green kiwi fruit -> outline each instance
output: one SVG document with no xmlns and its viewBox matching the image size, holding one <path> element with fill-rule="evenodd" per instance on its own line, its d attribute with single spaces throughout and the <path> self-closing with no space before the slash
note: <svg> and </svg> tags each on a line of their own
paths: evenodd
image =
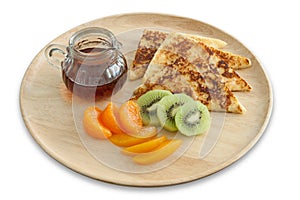
<svg viewBox="0 0 300 200">
<path fill-rule="evenodd" d="M 195 102 L 189 102 L 179 108 L 178 112 L 176 114 L 175 119 L 175 123 L 179 131 L 183 134 L 187 136 L 192 136 L 201 134 L 205 133 L 209 129 L 211 121 L 210 117 L 210 113 L 205 105 L 197 101 L 193 101 Z"/>
<path fill-rule="evenodd" d="M 167 130 L 173 132 L 178 130 L 175 121 L 175 116 L 177 112 L 180 107 L 189 102 L 193 102 L 192 98 L 182 93 L 183 94 L 176 94 L 163 97 L 157 104 L 157 116 L 160 122 L 161 126 L 165 128 Z"/>
<path fill-rule="evenodd" d="M 160 124 L 159 120 L 157 117 L 156 104 L 164 97 L 173 94 L 169 91 L 165 90 L 153 90 L 149 91 L 138 98 L 137 102 L 140 107 L 140 111 L 141 115 L 144 125 L 152 125 L 159 126 Z"/>
</svg>

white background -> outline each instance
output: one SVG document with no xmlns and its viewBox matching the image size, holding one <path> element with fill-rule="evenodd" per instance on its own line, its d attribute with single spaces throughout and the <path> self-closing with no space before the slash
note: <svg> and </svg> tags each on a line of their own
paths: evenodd
<svg viewBox="0 0 300 200">
<path fill-rule="evenodd" d="M 1 97 L 0 121 L 1 125 L 0 152 L 0 199 L 102 199 L 106 198 L 135 199 L 185 199 L 189 198 L 206 199 L 277 199 L 281 198 L 290 199 L 299 199 L 300 171 L 299 157 L 300 150 L 299 91 L 300 53 L 299 4 L 295 1 L 264 1 L 260 0 L 238 1 L 229 0 L 223 1 L 208 0 L 204 1 L 178 0 L 132 0 L 64 1 L 60 0 L 42 1 L 35 1 L 31 0 L 21 1 L 10 0 L 0 5 L 0 39 L 1 79 L 0 77 Z M 189 183 L 175 186 L 158 188 L 141 188 L 118 186 L 97 181 L 78 174 L 70 170 L 58 163 L 44 152 L 35 142 L 23 124 L 19 109 L 19 88 L 25 71 L 36 54 L 49 42 L 56 37 L 74 27 L 92 20 L 111 15 L 130 12 L 153 12 L 177 15 L 196 19 L 208 23 L 221 29 L 237 38 L 255 54 L 264 66 L 272 82 L 274 93 L 274 108 L 270 124 L 262 138 L 246 156 L 231 166 L 211 176 Z"/>
</svg>

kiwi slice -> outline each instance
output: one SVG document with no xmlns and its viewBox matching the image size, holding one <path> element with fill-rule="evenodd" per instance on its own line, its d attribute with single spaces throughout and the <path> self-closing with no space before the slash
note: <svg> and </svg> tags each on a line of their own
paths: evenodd
<svg viewBox="0 0 300 200">
<path fill-rule="evenodd" d="M 176 114 L 175 119 L 175 123 L 179 131 L 183 134 L 187 136 L 192 136 L 201 134 L 205 133 L 209 129 L 211 121 L 210 117 L 210 113 L 205 105 L 197 101 L 193 101 L 195 102 L 189 102 L 184 105 L 180 108 Z"/>
<path fill-rule="evenodd" d="M 157 116 L 160 122 L 161 126 L 165 128 L 167 130 L 173 132 L 178 130 L 175 121 L 175 116 L 177 112 L 180 107 L 189 102 L 193 102 L 192 98 L 182 93 L 183 94 L 178 94 L 166 96 L 161 99 L 157 104 Z"/>
<path fill-rule="evenodd" d="M 144 125 L 152 125 L 159 126 L 160 124 L 159 120 L 157 117 L 157 108 L 156 104 L 164 97 L 173 94 L 169 91 L 165 90 L 152 90 L 144 94 L 138 98 L 137 102 L 140 107 L 140 111 L 141 115 Z"/>
</svg>

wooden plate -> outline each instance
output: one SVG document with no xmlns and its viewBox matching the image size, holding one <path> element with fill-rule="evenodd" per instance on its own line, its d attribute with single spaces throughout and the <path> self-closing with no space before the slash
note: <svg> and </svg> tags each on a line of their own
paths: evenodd
<svg viewBox="0 0 300 200">
<path fill-rule="evenodd" d="M 197 137 L 187 151 L 177 160 L 170 165 L 155 171 L 140 173 L 132 173 L 114 169 L 99 162 L 84 144 L 84 141 L 78 132 L 77 126 L 73 111 L 74 101 L 71 94 L 64 87 L 59 70 L 52 67 L 48 64 L 44 56 L 44 48 L 39 52 L 32 62 L 23 78 L 20 93 L 20 103 L 23 119 L 29 131 L 36 141 L 49 155 L 69 168 L 77 172 L 98 180 L 124 185 L 137 186 L 161 186 L 182 183 L 201 178 L 216 172 L 233 163 L 250 150 L 262 135 L 271 115 L 272 105 L 272 93 L 270 83 L 261 65 L 252 53 L 236 39 L 220 30 L 207 24 L 191 19 L 181 17 L 159 14 L 148 14 L 140 13 L 136 14 L 128 14 L 106 17 L 79 26 L 63 34 L 50 43 L 66 45 L 71 35 L 82 28 L 94 26 L 104 27 L 111 30 L 124 44 L 129 41 L 138 42 L 138 36 L 144 27 L 152 27 L 190 33 L 194 33 L 210 37 L 214 37 L 225 41 L 229 44 L 225 49 L 250 58 L 253 64 L 251 68 L 239 70 L 239 74 L 247 80 L 254 88 L 251 92 L 234 93 L 248 110 L 245 115 L 233 114 L 225 114 L 221 134 L 214 148 L 204 158 L 198 159 L 199 147 L 204 137 Z M 129 62 L 134 54 L 129 50 L 124 50 Z"/>
</svg>

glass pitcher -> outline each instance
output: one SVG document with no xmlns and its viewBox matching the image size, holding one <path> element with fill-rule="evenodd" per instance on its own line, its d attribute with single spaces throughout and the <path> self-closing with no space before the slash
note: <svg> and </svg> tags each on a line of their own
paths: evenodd
<svg viewBox="0 0 300 200">
<path fill-rule="evenodd" d="M 61 69 L 62 73 L 62 78 L 65 85 L 69 90 L 78 96 L 88 98 L 96 97 L 96 99 L 109 96 L 118 91 L 122 86 L 126 80 L 127 76 L 127 66 L 126 59 L 119 50 L 121 46 L 121 43 L 117 41 L 113 33 L 106 29 L 97 27 L 89 27 L 81 30 L 72 35 L 70 39 L 67 47 L 57 44 L 52 44 L 47 47 L 45 51 L 45 56 L 50 64 Z"/>
</svg>

